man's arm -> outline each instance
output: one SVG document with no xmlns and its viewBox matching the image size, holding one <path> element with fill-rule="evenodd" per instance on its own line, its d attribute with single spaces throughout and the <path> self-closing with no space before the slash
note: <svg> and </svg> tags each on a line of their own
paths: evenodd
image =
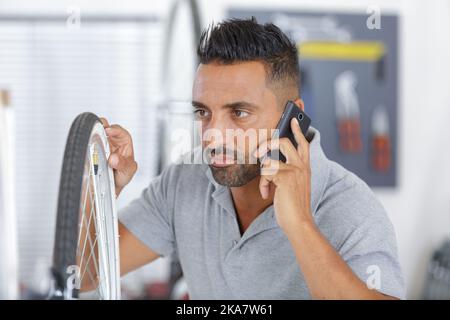
<svg viewBox="0 0 450 320">
<path fill-rule="evenodd" d="M 367 285 L 356 276 L 352 270 L 335 250 L 314 224 L 309 223 L 305 223 L 297 227 L 298 231 L 289 238 L 298 262 L 309 287 L 312 297 L 318 299 L 397 299 L 393 297 L 385 295 L 375 290 L 370 290 Z"/>
<path fill-rule="evenodd" d="M 394 299 L 375 290 L 371 290 L 357 276 L 316 227 L 310 209 L 310 183 L 311 179 L 309 149 L 309 144 L 301 132 L 298 123 L 294 117 L 291 123 L 291 127 L 298 145 L 297 150 L 286 137 L 279 140 L 261 144 L 258 149 L 256 156 L 264 154 L 273 147 L 278 147 L 285 156 L 287 161 L 285 163 L 267 158 L 261 170 L 260 191 L 263 198 L 267 198 L 274 186 L 274 205 L 277 221 L 291 243 L 301 270 L 304 276 L 313 298 L 318 299 Z"/>
<path fill-rule="evenodd" d="M 130 272 L 155 260 L 160 256 L 149 248 L 130 232 L 123 224 L 119 223 L 119 232 L 120 266 L 120 272 L 121 276 L 122 276 Z"/>
<path fill-rule="evenodd" d="M 122 276 L 143 266 L 155 260 L 160 256 L 145 245 L 119 222 L 119 241 L 120 263 L 120 275 Z M 87 276 L 82 278 L 81 288 L 81 292 L 85 292 L 93 290 L 98 286 L 97 279 L 93 279 Z M 94 263 L 89 263 L 91 264 L 83 267 L 86 268 L 90 268 L 92 273 L 94 273 Z M 86 252 L 86 256 L 90 256 L 91 252 Z M 96 253 L 93 259 L 97 259 Z"/>
</svg>

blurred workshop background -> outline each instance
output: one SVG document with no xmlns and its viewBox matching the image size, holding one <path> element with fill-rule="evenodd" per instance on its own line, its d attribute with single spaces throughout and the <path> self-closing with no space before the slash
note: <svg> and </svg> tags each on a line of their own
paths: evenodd
<svg viewBox="0 0 450 320">
<path fill-rule="evenodd" d="M 174 126 L 188 128 L 192 125 L 190 100 L 192 82 L 196 65 L 195 47 L 201 28 L 225 18 L 255 16 L 259 22 L 273 21 L 298 43 L 306 109 L 323 135 L 323 146 L 329 157 L 355 172 L 371 186 L 387 210 L 396 229 L 400 259 L 407 282 L 407 297 L 411 299 L 450 299 L 450 180 L 450 92 L 449 88 L 450 60 L 450 1 L 442 0 L 370 0 L 291 0 L 245 1 L 229 0 L 129 1 L 0 0 L 0 298 L 26 298 L 48 289 L 48 269 L 50 265 L 54 238 L 58 186 L 65 142 L 71 122 L 82 111 L 91 111 L 127 128 L 134 139 L 136 156 L 140 168 L 135 178 L 118 199 L 118 208 L 127 204 L 175 157 L 167 131 Z M 183 281 L 178 281 L 180 268 L 168 257 L 128 275 L 122 281 L 124 298 L 182 298 L 186 291 Z"/>
</svg>

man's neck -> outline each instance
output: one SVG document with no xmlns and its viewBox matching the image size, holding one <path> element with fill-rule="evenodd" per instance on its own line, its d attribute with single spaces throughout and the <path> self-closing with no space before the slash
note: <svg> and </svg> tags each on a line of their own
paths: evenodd
<svg viewBox="0 0 450 320">
<path fill-rule="evenodd" d="M 258 176 L 245 185 L 240 187 L 232 187 L 230 188 L 240 229 L 242 235 L 255 218 L 273 203 L 274 189 L 271 187 L 269 199 L 263 199 L 260 194 L 259 187 L 260 176 Z"/>
</svg>

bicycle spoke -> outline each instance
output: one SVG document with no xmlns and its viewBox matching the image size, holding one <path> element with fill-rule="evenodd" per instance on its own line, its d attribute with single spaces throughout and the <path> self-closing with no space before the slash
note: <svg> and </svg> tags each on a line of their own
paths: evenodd
<svg viewBox="0 0 450 320">
<path fill-rule="evenodd" d="M 95 234 L 95 241 L 96 243 L 98 239 L 97 235 L 98 229 L 97 227 L 96 218 L 94 218 Z M 95 267 L 98 277 L 100 277 L 100 275 L 99 268 L 97 264 L 96 259 L 94 259 Z M 89 240 L 90 244 L 93 249 L 92 240 L 89 233 Z M 91 207 L 91 215 L 93 215 L 93 211 L 94 207 Z M 91 202 L 92 200 L 93 202 L 92 198 L 92 194 L 90 197 Z M 95 214 L 97 215 L 97 213 L 95 210 Z M 98 246 L 97 247 L 98 249 Z"/>
<path fill-rule="evenodd" d="M 88 258 L 89 259 L 90 259 L 94 251 L 94 248 L 97 243 L 98 239 L 98 238 L 96 235 L 94 242 L 95 243 L 92 243 L 92 239 L 90 235 L 90 232 L 87 233 L 89 243 L 90 243 L 91 248 L 91 252 Z M 101 280 L 99 268 L 98 266 L 96 257 L 94 255 L 93 263 L 94 261 L 94 265 L 97 275 L 98 280 L 99 278 L 99 284 Z M 91 209 L 91 215 L 93 215 L 93 206 Z M 94 223 L 96 227 L 96 220 L 94 217 Z M 88 265 L 88 262 L 86 262 L 86 269 Z M 90 198 L 91 202 L 92 200 L 92 195 Z M 98 250 L 98 246 L 97 244 L 97 248 Z"/>
<path fill-rule="evenodd" d="M 88 240 L 89 240 L 91 247 L 91 251 L 93 250 L 92 241 L 90 235 L 91 229 L 90 231 L 91 221 L 93 216 L 95 211 L 94 212 L 95 203 L 92 198 L 92 193 L 90 193 L 92 192 L 86 193 L 86 203 L 87 201 L 87 197 L 89 194 L 90 206 L 90 212 L 88 225 L 86 227 L 86 235 L 84 242 L 83 249 L 81 253 L 81 256 L 80 269 L 85 256 L 85 252 L 87 241 Z M 91 181 L 91 177 L 92 179 L 96 178 L 92 174 L 92 164 L 89 156 L 89 163 L 88 168 L 89 166 L 88 183 L 88 188 L 90 187 Z M 96 220 L 94 216 L 95 233 L 97 233 L 98 227 L 97 229 Z M 85 209 L 86 209 L 84 206 L 83 215 L 87 214 Z"/>
<path fill-rule="evenodd" d="M 80 229 L 78 237 L 77 249 L 78 248 L 80 243 L 82 230 L 85 214 L 87 202 L 87 196 L 90 190 L 90 180 L 89 178 L 91 174 L 91 166 L 89 166 L 89 170 L 88 177 L 87 181 L 88 181 L 86 189 L 86 191 L 83 198 L 81 199 L 84 199 L 83 204 L 82 214 L 81 218 Z"/>
<path fill-rule="evenodd" d="M 86 260 L 85 265 L 85 267 L 81 275 L 80 279 L 83 279 L 85 274 L 88 269 L 89 271 L 89 262 L 91 261 L 94 250 L 92 248 L 91 252 Z M 94 247 L 97 243 L 97 237 L 94 242 Z M 94 266 L 96 270 L 98 276 L 98 273 L 97 267 L 95 267 L 95 263 L 94 265 Z M 93 261 L 95 262 L 95 256 L 94 254 L 94 259 Z M 97 279 L 98 277 L 97 275 Z M 81 266 L 80 267 L 81 269 Z"/>
<path fill-rule="evenodd" d="M 87 242 L 87 237 L 85 237 L 85 238 L 82 251 L 81 253 L 81 257 L 80 266 L 82 265 L 85 254 L 84 254 Z M 92 214 L 91 214 L 89 218 L 89 219 L 87 227 L 87 234 L 89 231 L 90 227 L 92 218 Z M 92 211 L 90 212 L 92 213 Z"/>
<path fill-rule="evenodd" d="M 96 286 L 96 283 L 93 276 L 92 275 L 89 269 L 87 269 L 88 275 L 90 279 L 92 284 L 93 284 L 96 289 L 95 290 L 97 294 L 98 297 L 102 298 L 104 297 L 103 293 L 99 291 L 99 286 Z"/>
<path fill-rule="evenodd" d="M 97 275 L 98 283 L 96 283 L 96 287 L 100 286 L 102 279 L 101 279 L 99 267 L 97 263 L 97 258 L 95 252 L 95 245 L 96 245 L 98 241 L 98 237 L 96 235 L 94 242 L 92 242 L 90 227 L 87 226 L 86 238 L 89 242 L 90 246 L 90 253 L 86 261 L 85 262 L 85 266 L 84 271 L 83 271 L 81 276 L 81 280 L 83 279 L 87 269 L 88 271 L 90 268 L 89 262 L 92 260 L 94 265 L 95 270 Z M 94 224 L 96 232 L 98 230 L 96 220 L 96 211 L 94 210 L 95 206 L 93 205 L 94 201 L 92 198 L 92 193 L 89 193 L 89 196 L 91 203 L 90 218 L 94 217 Z M 83 258 L 85 257 L 85 253 L 83 250 Z M 82 267 L 81 263 L 80 265 L 80 269 Z M 97 246 L 97 251 L 98 249 L 98 244 Z M 91 258 L 94 256 L 94 259 Z"/>
</svg>

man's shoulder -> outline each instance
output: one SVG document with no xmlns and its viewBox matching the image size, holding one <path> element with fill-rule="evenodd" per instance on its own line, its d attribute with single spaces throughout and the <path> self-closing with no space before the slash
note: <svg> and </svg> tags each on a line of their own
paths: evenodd
<svg viewBox="0 0 450 320">
<path fill-rule="evenodd" d="M 357 225 L 363 223 L 367 223 L 368 220 L 381 222 L 388 221 L 386 212 L 383 206 L 369 186 L 360 178 L 355 174 L 334 161 L 329 160 L 329 173 L 326 185 L 322 198 L 318 207 L 318 211 L 321 211 L 331 218 L 335 218 L 342 222 Z"/>
<path fill-rule="evenodd" d="M 373 242 L 373 244 L 379 246 L 380 250 L 394 250 L 396 244 L 394 227 L 384 207 L 370 188 L 365 182 L 353 173 L 334 162 L 330 162 L 330 170 L 329 179 L 318 208 L 315 213 L 315 220 L 317 224 L 333 246 L 341 252 L 345 252 L 349 247 L 360 243 L 361 246 L 369 246 L 368 242 Z"/>
<path fill-rule="evenodd" d="M 359 224 L 364 221 L 370 219 L 384 219 L 386 216 L 385 210 L 368 185 L 354 173 L 348 170 L 341 165 L 329 159 L 321 148 L 321 138 L 320 133 L 316 128 L 311 128 L 308 132 L 308 137 L 310 141 L 312 184 L 312 208 L 316 218 L 329 221 L 334 224 Z"/>
</svg>

